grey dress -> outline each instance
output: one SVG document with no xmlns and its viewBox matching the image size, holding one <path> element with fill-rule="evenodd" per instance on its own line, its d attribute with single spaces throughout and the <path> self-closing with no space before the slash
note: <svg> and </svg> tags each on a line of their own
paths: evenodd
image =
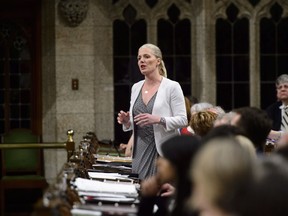
<svg viewBox="0 0 288 216">
<path fill-rule="evenodd" d="M 134 144 L 133 149 L 132 172 L 134 173 L 138 173 L 139 177 L 141 180 L 153 175 L 156 173 L 156 161 L 158 157 L 158 153 L 156 147 L 154 133 L 153 129 L 153 125 L 150 125 L 142 127 L 134 125 Z M 133 109 L 133 116 L 142 113 L 147 113 L 151 114 L 154 104 L 157 93 L 155 93 L 146 106 L 143 101 L 141 91 L 140 92 L 135 102 Z"/>
</svg>

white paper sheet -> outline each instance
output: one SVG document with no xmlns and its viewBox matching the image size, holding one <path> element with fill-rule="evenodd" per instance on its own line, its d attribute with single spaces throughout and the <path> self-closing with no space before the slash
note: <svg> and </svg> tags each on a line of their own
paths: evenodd
<svg viewBox="0 0 288 216">
<path fill-rule="evenodd" d="M 89 191 L 99 192 L 116 193 L 130 194 L 134 196 L 137 196 L 138 194 L 136 188 L 137 187 L 133 184 L 130 184 L 118 182 L 113 183 L 109 182 L 103 182 L 95 180 L 86 179 L 82 178 L 76 178 L 75 182 L 74 183 L 78 190 Z"/>
<path fill-rule="evenodd" d="M 128 175 L 122 175 L 118 173 L 111 173 L 95 172 L 88 172 L 89 177 L 92 178 L 96 179 L 111 180 L 120 180 L 133 181 L 132 179 L 128 178 Z"/>
<path fill-rule="evenodd" d="M 98 212 L 94 210 L 90 210 L 78 209 L 72 209 L 71 212 L 72 215 L 75 216 L 100 216 L 103 214 L 100 211 Z"/>
</svg>

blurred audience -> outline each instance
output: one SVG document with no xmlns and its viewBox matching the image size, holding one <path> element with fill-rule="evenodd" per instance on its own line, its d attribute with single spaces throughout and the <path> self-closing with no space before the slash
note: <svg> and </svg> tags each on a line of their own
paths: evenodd
<svg viewBox="0 0 288 216">
<path fill-rule="evenodd" d="M 273 154 L 268 157 L 259 158 L 254 174 L 255 174 L 255 179 L 250 191 L 247 201 L 248 205 L 244 209 L 243 216 L 281 216 L 288 215 L 288 207 L 287 203 L 288 197 L 288 162 L 280 156 L 275 154 Z"/>
<path fill-rule="evenodd" d="M 221 111 L 213 113 L 213 106 L 204 110 L 194 112 L 191 116 L 190 125 L 196 136 L 186 135 L 172 137 L 162 144 L 163 157 L 159 157 L 157 161 L 157 174 L 141 182 L 141 195 L 138 216 L 156 215 L 206 216 L 277 216 L 288 215 L 288 207 L 286 203 L 288 199 L 288 133 L 282 132 L 277 144 L 277 149 L 269 154 L 261 154 L 263 157 L 258 157 L 259 153 L 264 153 L 267 137 L 271 135 L 272 121 L 264 110 L 253 107 L 241 107 L 226 113 Z"/>
<path fill-rule="evenodd" d="M 145 216 L 154 215 L 189 216 L 187 215 L 194 216 L 198 213 L 186 207 L 187 200 L 188 200 L 193 189 L 193 184 L 189 176 L 190 165 L 193 158 L 200 146 L 200 141 L 197 137 L 184 135 L 182 136 L 175 136 L 163 143 L 162 147 L 163 157 L 159 157 L 157 164 L 157 171 L 156 175 L 141 182 L 141 196 L 138 215 Z M 162 186 L 166 187 L 172 184 L 175 188 L 175 194 L 171 197 L 174 202 L 170 203 L 168 198 L 162 195 L 166 192 Z M 158 205 L 158 212 L 153 212 L 154 204 Z M 171 210 L 168 209 L 170 205 Z"/>
<path fill-rule="evenodd" d="M 253 179 L 253 175 L 256 158 L 247 149 L 242 147 L 237 139 L 230 137 L 217 137 L 215 138 L 207 139 L 203 147 L 196 156 L 192 164 L 191 170 L 192 180 L 194 183 L 194 188 L 191 200 L 192 206 L 199 211 L 201 216 L 224 216 L 241 215 L 243 208 L 246 208 L 246 202 Z"/>
</svg>

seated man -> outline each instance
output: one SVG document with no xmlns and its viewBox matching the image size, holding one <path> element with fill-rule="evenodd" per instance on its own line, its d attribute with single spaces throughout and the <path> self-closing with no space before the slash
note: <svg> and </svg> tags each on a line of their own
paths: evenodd
<svg viewBox="0 0 288 216">
<path fill-rule="evenodd" d="M 271 130 L 272 126 L 272 122 L 271 120 L 265 111 L 255 107 L 243 107 L 234 110 L 232 111 L 236 114 L 231 121 L 231 124 L 236 126 L 240 128 L 246 137 L 250 139 L 254 145 L 256 149 L 257 152 L 259 153 L 263 152 L 264 146 L 266 142 L 266 140 Z"/>
</svg>

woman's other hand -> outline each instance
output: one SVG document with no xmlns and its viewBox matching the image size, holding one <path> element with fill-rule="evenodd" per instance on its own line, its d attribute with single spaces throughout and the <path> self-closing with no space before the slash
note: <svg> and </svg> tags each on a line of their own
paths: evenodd
<svg viewBox="0 0 288 216">
<path fill-rule="evenodd" d="M 142 113 L 137 115 L 134 117 L 134 120 L 135 124 L 140 126 L 141 127 L 149 125 L 156 124 L 160 122 L 160 117 L 158 116 L 153 115 L 146 113 Z"/>
</svg>

